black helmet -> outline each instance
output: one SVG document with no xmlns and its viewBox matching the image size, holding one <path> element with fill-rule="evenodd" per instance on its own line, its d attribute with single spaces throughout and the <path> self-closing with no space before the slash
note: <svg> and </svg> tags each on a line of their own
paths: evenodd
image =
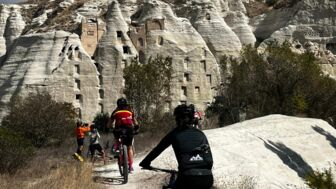
<svg viewBox="0 0 336 189">
<path fill-rule="evenodd" d="M 183 120 L 187 121 L 184 123 L 188 124 L 191 124 L 193 122 L 194 114 L 194 106 L 192 105 L 186 106 L 188 105 L 182 104 L 183 105 L 178 105 L 174 110 L 174 114 L 176 121 Z"/>
<path fill-rule="evenodd" d="M 128 105 L 127 100 L 126 99 L 122 97 L 123 98 L 119 98 L 117 101 L 117 106 L 120 107 L 124 107 Z"/>
</svg>

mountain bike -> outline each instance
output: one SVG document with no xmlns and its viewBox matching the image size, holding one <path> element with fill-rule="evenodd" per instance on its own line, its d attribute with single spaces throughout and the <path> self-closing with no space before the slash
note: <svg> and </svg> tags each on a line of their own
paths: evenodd
<svg viewBox="0 0 336 189">
<path fill-rule="evenodd" d="M 118 139 L 118 148 L 119 152 L 117 153 L 116 154 L 118 161 L 118 165 L 119 171 L 124 180 L 123 184 L 124 183 L 125 185 L 128 181 L 129 168 L 128 165 L 128 154 L 127 145 L 124 144 L 124 141 L 127 136 L 127 130 L 125 129 L 120 129 L 119 132 L 120 132 L 120 136 Z"/>
<path fill-rule="evenodd" d="M 166 169 L 154 167 L 151 167 L 147 168 L 142 168 L 145 169 L 158 172 L 163 172 L 168 173 L 170 174 L 169 179 L 166 179 L 166 181 L 164 185 L 163 184 L 162 189 L 172 189 L 174 186 L 178 173 L 178 171 L 171 169 Z"/>
</svg>

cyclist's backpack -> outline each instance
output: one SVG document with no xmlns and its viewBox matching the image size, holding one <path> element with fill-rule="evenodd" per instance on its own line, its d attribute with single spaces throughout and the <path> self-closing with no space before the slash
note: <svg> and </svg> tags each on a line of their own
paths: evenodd
<svg viewBox="0 0 336 189">
<path fill-rule="evenodd" d="M 203 139 L 197 147 L 192 150 L 189 154 L 184 154 L 182 157 L 182 163 L 184 168 L 187 169 L 206 169 L 211 170 L 213 164 L 213 160 L 211 150 L 209 145 L 207 139 L 203 133 L 204 138 Z"/>
<path fill-rule="evenodd" d="M 212 156 L 209 145 L 205 143 L 206 144 L 201 144 L 200 146 L 195 148 L 190 155 L 189 162 L 189 164 L 193 164 L 196 167 L 212 167 L 213 161 Z"/>
</svg>

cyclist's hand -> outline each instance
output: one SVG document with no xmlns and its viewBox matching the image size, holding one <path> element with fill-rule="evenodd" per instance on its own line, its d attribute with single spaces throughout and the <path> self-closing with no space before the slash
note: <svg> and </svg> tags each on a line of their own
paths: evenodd
<svg viewBox="0 0 336 189">
<path fill-rule="evenodd" d="M 135 135 L 139 133 L 139 129 L 140 129 L 139 125 L 135 125 L 134 128 L 134 133 Z"/>
<path fill-rule="evenodd" d="M 141 161 L 143 162 L 139 162 L 141 163 L 138 165 L 144 169 L 149 169 L 150 171 L 151 167 L 149 162 L 147 162 Z"/>
</svg>

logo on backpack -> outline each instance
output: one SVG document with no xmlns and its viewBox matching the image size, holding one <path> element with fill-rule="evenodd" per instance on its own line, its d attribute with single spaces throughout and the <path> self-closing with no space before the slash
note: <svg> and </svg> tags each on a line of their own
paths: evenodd
<svg viewBox="0 0 336 189">
<path fill-rule="evenodd" d="M 198 153 L 196 156 L 192 156 L 189 160 L 190 161 L 203 161 L 203 159 Z"/>
</svg>

